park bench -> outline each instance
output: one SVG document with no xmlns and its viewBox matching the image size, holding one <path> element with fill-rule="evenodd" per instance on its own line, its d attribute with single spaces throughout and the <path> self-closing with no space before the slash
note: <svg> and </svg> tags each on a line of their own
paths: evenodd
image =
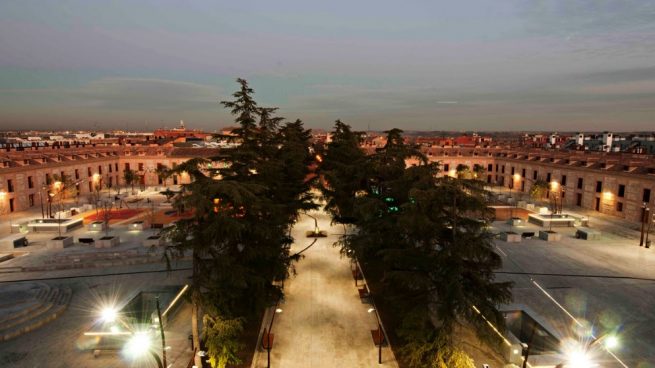
<svg viewBox="0 0 655 368">
<path fill-rule="evenodd" d="M 521 234 L 522 238 L 529 239 L 530 239 L 535 236 L 535 232 L 524 232 Z"/>
<path fill-rule="evenodd" d="M 370 293 L 367 287 L 365 286 L 361 288 L 358 288 L 358 292 L 361 299 L 365 299 L 369 297 L 370 295 Z"/>
<path fill-rule="evenodd" d="M 79 238 L 78 241 L 79 243 L 90 244 L 94 243 L 96 241 L 92 238 Z"/>
</svg>

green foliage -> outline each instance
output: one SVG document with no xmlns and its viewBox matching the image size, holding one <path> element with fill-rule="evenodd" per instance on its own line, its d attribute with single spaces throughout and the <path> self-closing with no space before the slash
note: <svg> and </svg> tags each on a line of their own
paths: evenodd
<svg viewBox="0 0 655 368">
<path fill-rule="evenodd" d="M 210 326 L 205 335 L 214 339 L 208 355 L 217 366 L 224 366 L 237 357 L 242 323 L 251 318 L 259 317 L 262 310 L 279 300 L 283 293 L 279 283 L 288 277 L 291 261 L 289 248 L 293 240 L 288 233 L 300 211 L 313 208 L 307 180 L 308 166 L 312 159 L 309 148 L 310 134 L 299 120 L 285 123 L 282 118 L 274 116 L 276 109 L 259 107 L 253 97 L 254 92 L 243 79 L 237 79 L 240 89 L 231 96 L 235 99 L 221 103 L 235 115 L 235 121 L 239 126 L 233 139 L 240 144 L 232 148 L 222 150 L 219 156 L 208 159 L 195 158 L 179 165 L 166 173 L 170 175 L 187 172 L 192 182 L 182 185 L 181 193 L 175 198 L 175 205 L 193 210 L 193 217 L 179 220 L 167 234 L 173 245 L 166 250 L 170 260 L 191 252 L 193 261 L 191 292 L 192 299 L 200 305 Z M 222 161 L 225 165 L 210 165 L 216 161 Z"/>
<path fill-rule="evenodd" d="M 366 159 L 366 164 L 359 169 L 365 173 L 363 195 L 356 197 L 346 193 L 336 193 L 334 197 L 352 198 L 352 213 L 359 230 L 341 237 L 342 252 L 356 258 L 363 264 L 382 271 L 379 294 L 390 300 L 402 321 L 398 327 L 407 349 L 411 352 L 415 367 L 466 366 L 469 362 L 444 338 L 451 335 L 456 324 L 463 320 L 471 325 L 481 337 L 491 339 L 493 335 L 480 313 L 492 323 L 502 327 L 504 320 L 496 305 L 510 301 L 510 284 L 494 282 L 494 270 L 501 266 L 501 259 L 494 249 L 492 234 L 486 230 L 491 215 L 487 207 L 489 196 L 481 181 L 464 178 L 437 177 L 438 165 L 426 162 L 412 147 L 405 144 L 398 129 L 387 132 L 387 145 Z M 405 160 L 413 155 L 421 158 L 419 166 L 406 167 Z M 469 171 L 463 164 L 458 171 Z"/>
<path fill-rule="evenodd" d="M 364 188 L 366 179 L 365 173 L 367 160 L 365 154 L 359 147 L 360 139 L 359 135 L 351 130 L 349 125 L 337 120 L 332 133 L 332 140 L 328 145 L 318 172 L 322 179 L 320 186 L 322 194 L 326 200 L 325 210 L 332 215 L 334 221 L 341 223 L 354 223 L 353 209 L 356 193 Z"/>
<path fill-rule="evenodd" d="M 241 363 L 237 353 L 244 347 L 238 341 L 238 337 L 243 331 L 243 320 L 239 318 L 233 319 L 223 319 L 219 317 L 214 318 L 206 314 L 203 319 L 203 323 L 204 329 L 203 336 L 212 368 L 224 368 L 229 364 L 237 364 Z"/>
<path fill-rule="evenodd" d="M 463 179 L 468 179 L 472 177 L 472 173 L 469 167 L 469 166 L 462 164 L 458 164 L 456 168 L 456 173 L 458 178 Z"/>
<path fill-rule="evenodd" d="M 139 177 L 135 171 L 130 169 L 127 169 L 123 171 L 123 179 L 126 185 L 127 185 L 131 186 L 132 190 L 133 193 L 134 191 L 134 185 L 139 181 Z"/>
<path fill-rule="evenodd" d="M 544 198 L 549 189 L 549 183 L 543 180 L 539 179 L 533 183 L 533 184 L 530 189 L 529 193 L 530 197 L 536 200 L 540 200 Z"/>
<path fill-rule="evenodd" d="M 423 368 L 423 367 L 438 368 L 475 368 L 474 361 L 462 350 L 454 346 L 444 334 L 436 332 L 428 336 L 409 336 L 405 335 L 407 341 L 411 341 L 403 346 L 400 351 L 402 355 L 406 358 L 410 367 Z"/>
</svg>

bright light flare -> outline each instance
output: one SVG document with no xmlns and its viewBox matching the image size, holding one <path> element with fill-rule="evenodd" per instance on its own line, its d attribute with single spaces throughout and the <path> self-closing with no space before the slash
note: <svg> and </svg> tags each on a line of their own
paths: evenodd
<svg viewBox="0 0 655 368">
<path fill-rule="evenodd" d="M 586 352 L 582 350 L 577 350 L 570 353 L 568 357 L 568 366 L 578 368 L 590 368 L 595 366 Z"/>
<path fill-rule="evenodd" d="M 607 349 L 613 349 L 619 346 L 619 341 L 617 337 L 612 335 L 605 338 L 604 344 Z"/>
<path fill-rule="evenodd" d="M 152 345 L 152 340 L 150 336 L 145 332 L 136 332 L 127 342 L 124 348 L 125 354 L 132 359 L 136 359 L 141 357 L 148 353 Z"/>
<path fill-rule="evenodd" d="M 110 323 L 111 323 L 115 322 L 118 316 L 118 312 L 116 308 L 112 306 L 108 306 L 110 307 L 104 307 L 100 312 L 100 316 L 103 322 Z"/>
</svg>

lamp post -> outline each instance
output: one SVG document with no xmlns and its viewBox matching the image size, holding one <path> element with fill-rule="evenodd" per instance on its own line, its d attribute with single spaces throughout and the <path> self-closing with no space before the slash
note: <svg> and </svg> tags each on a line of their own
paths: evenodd
<svg viewBox="0 0 655 368">
<path fill-rule="evenodd" d="M 648 226 L 646 231 L 645 240 L 645 246 L 646 248 L 650 248 L 650 244 L 649 235 L 652 223 L 655 222 L 655 214 L 649 219 Z"/>
<path fill-rule="evenodd" d="M 271 352 L 274 336 L 271 332 L 274 320 L 276 314 L 282 313 L 284 311 L 278 307 L 278 303 L 276 303 L 274 313 L 272 314 L 268 329 L 267 331 L 265 328 L 262 338 L 262 347 L 267 350 L 267 368 L 270 368 L 271 360 Z"/>
<path fill-rule="evenodd" d="M 376 317 L 377 324 L 378 324 L 377 334 L 378 342 L 377 340 L 378 348 L 378 364 L 382 364 L 382 344 L 384 339 L 384 335 L 382 330 L 380 318 L 376 308 L 369 308 L 367 313 L 374 313 Z"/>
<path fill-rule="evenodd" d="M 640 242 L 639 246 L 643 246 L 644 245 L 645 225 L 649 217 L 648 214 L 649 213 L 649 209 L 646 202 L 643 202 L 642 206 L 641 221 Z"/>
<path fill-rule="evenodd" d="M 42 219 L 45 219 L 45 212 L 43 200 L 43 193 L 46 189 L 46 187 L 44 184 L 41 188 L 41 189 L 39 192 L 40 205 L 41 207 Z"/>
</svg>

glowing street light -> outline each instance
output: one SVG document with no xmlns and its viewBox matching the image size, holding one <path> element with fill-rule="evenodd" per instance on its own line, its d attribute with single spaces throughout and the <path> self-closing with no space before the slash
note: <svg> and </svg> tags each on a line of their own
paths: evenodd
<svg viewBox="0 0 655 368">
<path fill-rule="evenodd" d="M 582 368 L 590 368 L 596 366 L 592 362 L 589 356 L 585 351 L 581 350 L 576 350 L 571 352 L 568 357 L 567 366 L 571 367 Z"/>
<path fill-rule="evenodd" d="M 162 362 L 158 355 L 154 352 L 153 347 L 153 342 L 151 336 L 145 331 L 138 331 L 133 334 L 124 347 L 124 352 L 127 357 L 131 359 L 136 360 L 144 357 L 145 355 L 150 354 L 155 360 L 159 368 L 163 368 Z"/>
<path fill-rule="evenodd" d="M 614 349 L 619 346 L 619 341 L 617 337 L 617 336 L 612 335 L 605 337 L 604 345 L 606 349 Z"/>
<path fill-rule="evenodd" d="M 118 316 L 118 312 L 116 308 L 112 306 L 108 306 L 110 307 L 104 307 L 100 312 L 100 316 L 102 321 L 106 323 L 111 323 L 115 322 Z"/>
</svg>

